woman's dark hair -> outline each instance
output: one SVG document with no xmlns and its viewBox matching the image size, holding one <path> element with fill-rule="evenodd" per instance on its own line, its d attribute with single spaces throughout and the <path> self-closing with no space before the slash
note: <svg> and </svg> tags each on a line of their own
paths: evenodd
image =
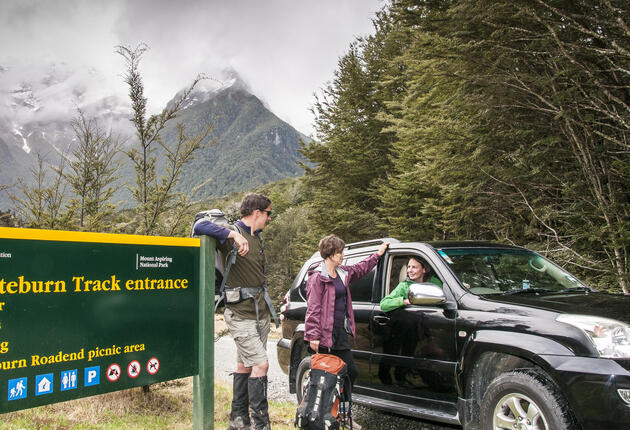
<svg viewBox="0 0 630 430">
<path fill-rule="evenodd" d="M 267 197 L 261 194 L 256 194 L 252 193 L 245 196 L 242 201 L 240 207 L 241 216 L 247 216 L 251 214 L 256 210 L 264 211 L 268 207 L 271 205 L 271 200 Z"/>
<path fill-rule="evenodd" d="M 345 246 L 345 242 L 340 238 L 334 235 L 329 235 L 320 240 L 318 247 L 318 249 L 322 258 L 325 259 L 339 252 L 343 251 Z"/>
<path fill-rule="evenodd" d="M 424 268 L 426 269 L 425 264 L 419 257 L 415 256 L 411 256 L 409 257 L 410 261 L 412 259 L 417 262 Z"/>
</svg>

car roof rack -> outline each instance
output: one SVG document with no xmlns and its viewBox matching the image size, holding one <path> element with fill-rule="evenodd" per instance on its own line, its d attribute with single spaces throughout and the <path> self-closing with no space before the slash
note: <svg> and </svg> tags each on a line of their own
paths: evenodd
<svg viewBox="0 0 630 430">
<path fill-rule="evenodd" d="M 379 245 L 385 242 L 394 243 L 399 243 L 400 240 L 393 238 L 382 238 L 378 239 L 372 239 L 370 240 L 351 243 L 345 245 L 345 249 L 353 249 L 371 246 Z"/>
</svg>

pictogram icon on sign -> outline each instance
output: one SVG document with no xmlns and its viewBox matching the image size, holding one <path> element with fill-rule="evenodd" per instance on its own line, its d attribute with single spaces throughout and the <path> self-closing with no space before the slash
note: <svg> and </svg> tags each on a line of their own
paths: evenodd
<svg viewBox="0 0 630 430">
<path fill-rule="evenodd" d="M 27 396 L 27 376 L 22 378 L 12 379 L 8 381 L 8 401 L 26 398 Z"/>
<path fill-rule="evenodd" d="M 115 363 L 112 363 L 107 369 L 106 377 L 110 382 L 114 382 L 118 380 L 121 374 L 121 369 L 119 365 Z"/>
<path fill-rule="evenodd" d="M 136 360 L 130 362 L 128 366 L 127 370 L 129 377 L 133 378 L 137 377 L 140 373 L 141 369 L 141 367 L 140 363 Z"/>
<path fill-rule="evenodd" d="M 100 384 L 100 366 L 93 366 L 95 367 L 84 368 L 84 386 L 91 386 Z"/>
<path fill-rule="evenodd" d="M 158 372 L 160 365 L 159 361 L 155 356 L 148 361 L 147 366 L 147 372 L 152 375 L 156 374 Z"/>
<path fill-rule="evenodd" d="M 78 372 L 77 368 L 72 370 L 62 371 L 61 374 L 61 382 L 60 391 L 64 391 L 72 389 L 76 389 L 78 386 L 77 381 L 78 383 Z"/>
<path fill-rule="evenodd" d="M 53 392 L 53 382 L 54 378 L 52 373 L 47 374 L 36 375 L 35 390 L 35 394 L 38 395 L 48 394 Z"/>
</svg>

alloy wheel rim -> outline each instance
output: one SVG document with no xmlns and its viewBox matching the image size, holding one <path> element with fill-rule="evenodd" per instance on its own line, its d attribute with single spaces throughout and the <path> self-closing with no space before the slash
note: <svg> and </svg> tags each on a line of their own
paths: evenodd
<svg viewBox="0 0 630 430">
<path fill-rule="evenodd" d="M 539 406 L 532 400 L 528 397 L 520 393 L 509 393 L 501 398 L 494 409 L 493 418 L 493 429 L 498 430 L 550 430 L 547 420 Z"/>
</svg>

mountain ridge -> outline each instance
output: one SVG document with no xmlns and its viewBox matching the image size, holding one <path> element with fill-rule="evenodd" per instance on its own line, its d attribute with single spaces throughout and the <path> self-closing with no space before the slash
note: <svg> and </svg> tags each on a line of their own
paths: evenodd
<svg viewBox="0 0 630 430">
<path fill-rule="evenodd" d="M 171 120 L 161 136 L 166 144 L 174 143 L 176 136 L 176 124 L 180 122 L 186 125 L 189 134 L 199 133 L 207 123 L 215 126 L 208 140 L 217 144 L 207 144 L 195 153 L 193 160 L 184 167 L 177 190 L 188 194 L 198 185 L 204 183 L 195 199 L 215 198 L 236 191 L 240 191 L 288 177 L 299 176 L 302 172 L 300 166 L 299 141 L 309 139 L 272 113 L 257 96 L 251 93 L 243 80 L 232 69 L 223 81 L 203 79 L 190 95 L 175 119 Z M 76 141 L 70 123 L 77 113 L 76 108 L 80 106 L 87 118 L 97 118 L 101 127 L 128 138 L 124 149 L 130 149 L 136 142 L 135 131 L 132 127 L 129 104 L 114 96 L 94 97 L 86 84 L 75 86 L 67 82 L 74 75 L 59 72 L 56 78 L 51 77 L 39 79 L 36 86 L 23 81 L 20 86 L 24 91 L 19 93 L 21 100 L 27 99 L 29 103 L 5 103 L 0 115 L 0 154 L 8 154 L 1 162 L 0 184 L 14 184 L 20 176 L 29 183 L 30 170 L 34 165 L 38 153 L 50 166 L 57 166 L 61 157 L 70 157 Z M 114 200 L 122 202 L 121 208 L 133 206 L 131 195 L 124 185 L 136 183 L 130 159 L 121 155 L 122 166 L 119 170 L 121 188 Z M 0 194 L 0 210 L 12 206 L 6 192 Z M 62 89 L 68 93 L 66 98 L 76 106 L 61 107 L 58 97 L 65 97 Z M 55 99 L 51 101 L 52 108 L 48 110 L 47 99 L 40 94 L 55 94 Z M 158 149 L 158 167 L 165 165 Z M 54 91 L 44 85 L 45 80 L 55 86 Z M 171 106 L 184 89 L 166 104 Z"/>
</svg>

